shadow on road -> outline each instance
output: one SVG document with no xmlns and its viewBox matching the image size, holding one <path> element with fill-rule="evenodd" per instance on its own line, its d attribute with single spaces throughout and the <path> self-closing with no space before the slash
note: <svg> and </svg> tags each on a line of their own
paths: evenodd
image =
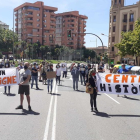
<svg viewBox="0 0 140 140">
<path fill-rule="evenodd" d="M 12 96 L 16 96 L 16 94 L 8 93 L 3 93 L 4 95 L 14 97 Z"/>
<path fill-rule="evenodd" d="M 40 115 L 40 113 L 36 112 L 32 110 L 33 111 L 29 111 L 25 109 L 24 109 L 21 111 L 27 115 L 29 114 L 36 115 Z"/>
<path fill-rule="evenodd" d="M 58 86 L 66 87 L 73 88 L 70 86 L 59 85 Z"/>
<path fill-rule="evenodd" d="M 57 96 L 61 96 L 61 94 L 52 93 L 51 95 L 52 95 L 55 96 L 53 95 Z"/>
<path fill-rule="evenodd" d="M 122 97 L 130 100 L 133 100 L 140 101 L 139 99 L 128 97 Z"/>
<path fill-rule="evenodd" d="M 107 113 L 101 112 L 94 112 L 97 113 L 92 115 L 94 115 L 102 117 L 110 118 L 110 117 Z"/>
<path fill-rule="evenodd" d="M 84 92 L 86 91 L 78 90 L 76 91 L 79 92 Z"/>
<path fill-rule="evenodd" d="M 0 115 L 28 115 L 25 113 L 0 113 Z"/>
<path fill-rule="evenodd" d="M 140 115 L 127 115 L 123 114 L 125 115 L 121 114 L 119 115 L 110 115 L 108 116 L 115 117 L 140 117 Z"/>
</svg>

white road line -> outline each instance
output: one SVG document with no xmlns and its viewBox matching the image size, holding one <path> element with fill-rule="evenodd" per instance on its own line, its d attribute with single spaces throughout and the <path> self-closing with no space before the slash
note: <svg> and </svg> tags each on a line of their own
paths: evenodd
<svg viewBox="0 0 140 140">
<path fill-rule="evenodd" d="M 55 100 L 54 107 L 53 119 L 52 132 L 52 140 L 55 140 L 56 136 L 56 118 L 57 104 L 57 96 L 55 96 Z M 58 91 L 58 86 L 56 86 L 56 94 Z"/>
<path fill-rule="evenodd" d="M 108 94 L 104 93 L 104 94 L 114 101 L 118 104 L 120 104 L 120 103 L 110 96 Z"/>
<path fill-rule="evenodd" d="M 46 124 L 45 133 L 44 131 L 44 136 L 43 140 L 47 140 L 48 139 L 49 127 L 51 114 L 52 107 L 53 99 L 54 96 L 51 96 L 51 98 L 49 108 L 47 119 Z M 56 85 L 56 80 L 54 80 L 53 84 L 53 88 L 52 92 L 54 93 L 54 92 Z"/>
</svg>

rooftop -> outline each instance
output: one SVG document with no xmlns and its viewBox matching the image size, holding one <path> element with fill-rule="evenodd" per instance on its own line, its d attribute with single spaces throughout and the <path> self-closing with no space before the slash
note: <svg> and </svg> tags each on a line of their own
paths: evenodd
<svg viewBox="0 0 140 140">
<path fill-rule="evenodd" d="M 7 24 L 1 21 L 0 20 L 0 25 L 7 25 Z"/>
</svg>

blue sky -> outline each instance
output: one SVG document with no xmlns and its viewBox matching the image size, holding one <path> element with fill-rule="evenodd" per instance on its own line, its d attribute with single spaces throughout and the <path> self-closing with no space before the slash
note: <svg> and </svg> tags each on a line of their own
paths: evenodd
<svg viewBox="0 0 140 140">
<path fill-rule="evenodd" d="M 111 4 L 111 0 L 67 0 L 44 0 L 44 4 L 48 6 L 57 7 L 58 7 L 58 9 L 57 13 L 72 11 L 79 11 L 81 15 L 82 14 L 88 16 L 86 31 L 88 33 L 92 33 L 96 34 L 102 38 L 104 45 L 108 46 L 108 37 L 104 36 L 101 35 L 101 33 L 108 35 L 109 23 L 109 12 Z M 4 22 L 9 25 L 11 30 L 13 26 L 13 9 L 18 6 L 26 2 L 34 3 L 38 0 L 0 0 L 0 20 Z M 85 39 L 86 43 L 86 47 L 96 47 L 96 37 L 94 37 L 90 35 L 86 35 Z M 125 5 L 130 5 L 134 4 L 139 0 L 125 0 Z M 101 44 L 99 40 L 97 38 L 97 46 L 100 46 Z"/>
</svg>

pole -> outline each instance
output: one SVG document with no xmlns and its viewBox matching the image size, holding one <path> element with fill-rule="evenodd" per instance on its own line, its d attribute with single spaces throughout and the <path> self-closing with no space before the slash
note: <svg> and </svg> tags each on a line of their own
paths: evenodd
<svg viewBox="0 0 140 140">
<path fill-rule="evenodd" d="M 13 10 L 13 62 L 14 60 L 14 8 Z"/>
</svg>

